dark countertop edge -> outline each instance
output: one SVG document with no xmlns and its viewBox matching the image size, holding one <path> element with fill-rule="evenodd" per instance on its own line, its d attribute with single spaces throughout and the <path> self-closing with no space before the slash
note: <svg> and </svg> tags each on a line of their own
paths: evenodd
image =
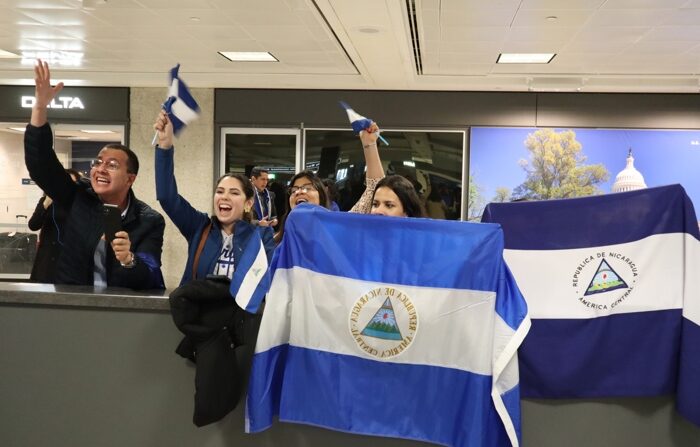
<svg viewBox="0 0 700 447">
<path fill-rule="evenodd" d="M 92 287 L 76 286 L 57 286 L 42 284 L 18 283 L 0 283 L 0 305 L 10 304 L 40 306 L 98 308 L 156 311 L 169 311 L 168 291 L 135 292 L 130 290 L 114 288 L 98 289 Z"/>
</svg>

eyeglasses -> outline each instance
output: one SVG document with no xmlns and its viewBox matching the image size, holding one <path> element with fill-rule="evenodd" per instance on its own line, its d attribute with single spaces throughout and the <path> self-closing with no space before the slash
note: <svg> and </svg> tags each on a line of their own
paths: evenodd
<svg viewBox="0 0 700 447">
<path fill-rule="evenodd" d="M 112 159 L 105 161 L 99 158 L 95 158 L 90 161 L 91 168 L 101 168 L 104 164 L 104 168 L 110 171 L 115 171 L 119 170 L 120 166 L 119 161 Z"/>
<path fill-rule="evenodd" d="M 316 189 L 312 183 L 308 183 L 298 186 L 292 186 L 288 188 L 289 194 L 293 195 L 298 192 L 307 193 L 310 191 L 316 191 Z"/>
</svg>

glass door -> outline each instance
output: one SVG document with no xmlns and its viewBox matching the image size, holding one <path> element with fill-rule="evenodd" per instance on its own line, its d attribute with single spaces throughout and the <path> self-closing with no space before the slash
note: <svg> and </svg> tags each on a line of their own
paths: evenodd
<svg viewBox="0 0 700 447">
<path fill-rule="evenodd" d="M 253 167 L 258 166 L 267 168 L 269 175 L 268 189 L 275 193 L 275 205 L 279 216 L 285 215 L 287 209 L 286 194 L 286 186 L 295 173 L 301 170 L 301 131 L 297 129 L 221 128 L 221 146 L 219 175 L 229 172 L 242 173 L 248 178 Z"/>
</svg>

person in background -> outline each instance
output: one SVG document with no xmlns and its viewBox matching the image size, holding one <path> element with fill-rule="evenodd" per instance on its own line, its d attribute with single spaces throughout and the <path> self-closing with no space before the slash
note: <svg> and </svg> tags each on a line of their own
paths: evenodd
<svg viewBox="0 0 700 447">
<path fill-rule="evenodd" d="M 275 194 L 271 191 L 267 189 L 269 178 L 269 171 L 263 168 L 257 166 L 252 169 L 250 182 L 254 185 L 254 197 L 253 206 L 254 216 L 257 224 L 264 227 L 271 226 L 276 226 L 278 222 L 275 204 Z"/>
<path fill-rule="evenodd" d="M 359 134 L 362 143 L 367 170 L 365 191 L 349 212 L 369 214 L 372 206 L 372 199 L 377 183 L 384 177 L 384 173 L 379 155 L 377 144 L 379 133 L 379 127 L 373 121 L 370 126 Z M 330 205 L 322 181 L 313 171 L 303 171 L 292 177 L 288 190 L 290 210 L 284 216 L 279 232 L 274 235 L 277 243 L 281 242 L 284 234 L 284 222 L 289 213 L 299 204 L 306 203 L 322 206 L 327 209 Z"/>
<path fill-rule="evenodd" d="M 333 211 L 341 211 L 337 203 L 337 199 L 338 195 L 336 186 L 334 180 L 327 178 L 322 180 L 322 181 L 327 198 L 328 204 L 329 205 L 325 207 Z"/>
<path fill-rule="evenodd" d="M 273 233 L 271 228 L 262 225 L 259 229 L 252 222 L 252 209 L 254 198 L 254 188 L 248 178 L 241 174 L 227 173 L 217 180 L 213 198 L 214 215 L 210 217 L 207 213 L 197 210 L 183 197 L 179 194 L 174 173 L 173 127 L 167 113 L 161 109 L 154 126 L 157 132 L 157 145 L 155 151 L 155 175 L 157 200 L 188 242 L 188 255 L 185 270 L 181 279 L 180 286 L 194 279 L 204 279 L 209 275 L 222 276 L 231 279 L 246 245 L 255 231 L 260 231 L 267 257 L 270 261 L 274 248 Z M 197 256 L 197 250 L 201 245 L 201 252 Z"/>
<path fill-rule="evenodd" d="M 393 175 L 383 178 L 377 185 L 372 201 L 372 205 L 371 214 L 400 217 L 426 217 L 424 208 L 413 184 L 407 179 L 399 175 Z"/>
<path fill-rule="evenodd" d="M 28 222 L 29 229 L 33 231 L 39 231 L 38 245 L 30 278 L 33 282 L 53 284 L 55 280 L 55 266 L 59 256 L 62 244 L 62 236 L 67 215 L 66 211 L 63 207 L 56 206 L 48 195 L 44 194 L 39 200 L 34 212 Z M 76 169 L 65 169 L 73 181 L 77 183 L 82 176 Z"/>
<path fill-rule="evenodd" d="M 62 237 L 63 246 L 56 267 L 55 283 L 66 284 L 125 287 L 135 289 L 147 289 L 164 288 L 160 265 L 165 221 L 160 214 L 136 198 L 131 188 L 137 178 L 139 166 L 138 157 L 127 147 L 120 144 L 110 144 L 101 149 L 97 157 L 91 161 L 90 183 L 75 183 L 64 170 L 53 149 L 53 135 L 47 119 L 47 107 L 64 86 L 61 82 L 52 88 L 48 63 L 38 60 L 35 70 L 35 101 L 24 137 L 25 161 L 30 176 L 45 193 L 59 206 L 68 210 Z M 121 212 L 121 223 L 122 231 L 118 231 L 110 244 L 104 240 L 104 204 L 116 205 Z"/>
</svg>

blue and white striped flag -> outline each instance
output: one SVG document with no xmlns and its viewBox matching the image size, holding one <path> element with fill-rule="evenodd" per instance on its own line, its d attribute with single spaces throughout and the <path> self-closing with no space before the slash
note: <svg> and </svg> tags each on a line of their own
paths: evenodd
<svg viewBox="0 0 700 447">
<path fill-rule="evenodd" d="M 163 109 L 167 112 L 173 125 L 174 133 L 178 135 L 182 128 L 199 117 L 200 109 L 196 101 L 192 96 L 187 86 L 179 77 L 178 72 L 181 64 L 177 64 L 174 68 L 170 70 L 170 86 L 167 99 L 163 105 Z"/>
<path fill-rule="evenodd" d="M 700 256 L 700 236 L 693 204 L 680 184 L 628 192 L 565 200 L 488 204 L 482 221 L 501 223 L 505 236 L 505 257 L 528 303 L 533 326 L 520 351 L 521 387 L 524 396 L 538 398 L 586 398 L 675 394 L 678 413 L 700 426 Z"/>
<path fill-rule="evenodd" d="M 237 305 L 249 313 L 256 313 L 262 301 L 270 286 L 270 276 L 267 257 L 260 233 L 256 228 L 245 247 L 237 266 L 233 274 L 230 286 L 230 293 L 235 298 Z"/>
<path fill-rule="evenodd" d="M 530 326 L 525 303 L 502 259 L 502 230 L 496 225 L 327 212 L 318 206 L 302 205 L 291 212 L 286 223 L 285 236 L 272 261 L 273 278 L 264 313 L 251 371 L 246 410 L 246 431 L 257 432 L 270 427 L 276 414 L 281 421 L 309 424 L 347 432 L 420 440 L 451 446 L 519 445 L 520 421 L 517 351 Z"/>
<path fill-rule="evenodd" d="M 372 120 L 360 115 L 351 108 L 348 104 L 343 101 L 339 101 L 341 106 L 345 109 L 352 127 L 353 131 L 357 134 L 371 126 Z"/>
</svg>

